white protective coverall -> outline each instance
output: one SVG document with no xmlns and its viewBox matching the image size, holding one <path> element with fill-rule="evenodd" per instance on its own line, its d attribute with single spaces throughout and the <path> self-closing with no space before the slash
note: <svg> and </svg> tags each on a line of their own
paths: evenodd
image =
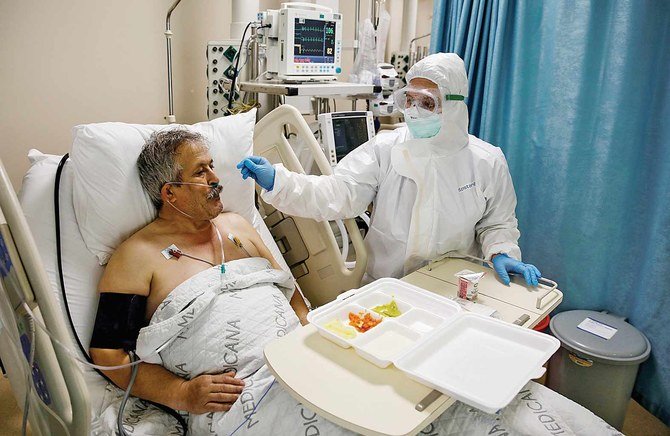
<svg viewBox="0 0 670 436">
<path fill-rule="evenodd" d="M 369 229 L 365 242 L 369 257 L 365 282 L 384 277 L 401 277 L 412 272 L 443 253 L 455 251 L 489 259 L 495 254 L 502 252 L 521 261 L 521 254 L 517 242 L 520 235 L 515 214 L 516 196 L 505 158 L 500 149 L 468 134 L 468 111 L 464 101 L 445 101 L 444 94 L 455 94 L 467 97 L 468 83 L 463 61 L 455 54 L 438 53 L 425 58 L 413 66 L 407 74 L 407 80 L 417 77 L 429 79 L 438 85 L 442 100 L 441 128 L 433 138 L 414 140 L 406 127 L 379 134 L 347 155 L 334 169 L 334 174 L 329 176 L 314 176 L 290 172 L 280 164 L 275 165 L 276 174 L 273 191 L 262 190 L 262 198 L 284 213 L 322 221 L 353 218 L 363 213 L 370 203 L 374 203 Z"/>
</svg>

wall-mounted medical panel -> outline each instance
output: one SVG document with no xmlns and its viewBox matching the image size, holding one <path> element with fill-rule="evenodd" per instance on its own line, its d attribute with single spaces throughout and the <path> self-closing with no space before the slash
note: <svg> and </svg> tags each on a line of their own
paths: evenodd
<svg viewBox="0 0 670 436">
<path fill-rule="evenodd" d="M 239 40 L 232 40 L 214 41 L 208 42 L 206 54 L 207 62 L 207 116 L 209 120 L 220 117 L 224 115 L 230 98 L 229 91 L 224 88 L 224 83 L 228 80 L 232 80 L 235 73 L 236 56 L 238 55 L 240 44 Z M 242 57 L 239 62 L 240 70 L 246 61 L 242 53 Z"/>
</svg>

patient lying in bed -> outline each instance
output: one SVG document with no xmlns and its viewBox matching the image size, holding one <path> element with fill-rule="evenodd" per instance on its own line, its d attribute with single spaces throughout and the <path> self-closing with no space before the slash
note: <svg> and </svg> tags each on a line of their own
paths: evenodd
<svg viewBox="0 0 670 436">
<path fill-rule="evenodd" d="M 142 359 L 132 391 L 132 395 L 189 412 L 189 434 L 292 434 L 309 435 L 352 434 L 303 407 L 279 386 L 264 363 L 263 348 L 269 342 L 288 333 L 304 321 L 307 309 L 289 274 L 281 270 L 251 225 L 238 215 L 223 213 L 210 156 L 202 138 L 187 132 L 157 133 L 149 140 L 138 162 L 143 185 L 159 211 L 158 218 L 125 241 L 113 255 L 99 284 L 101 300 L 91 345 L 91 355 L 97 364 L 116 365 L 130 362 L 126 351 L 134 349 Z M 488 415 L 457 403 L 424 430 L 423 434 L 438 435 L 461 434 L 540 434 L 553 435 L 618 433 L 588 411 L 540 385 L 531 382 L 500 415 Z M 181 434 L 170 419 L 134 398 L 126 409 L 124 427 L 129 434 Z M 114 431 L 121 392 L 110 385 L 100 414 L 103 429 Z M 118 387 L 127 388 L 131 370 L 127 369 L 105 372 Z"/>
<path fill-rule="evenodd" d="M 109 262 L 99 285 L 101 301 L 90 351 L 95 363 L 110 366 L 130 362 L 125 349 L 132 349 L 137 330 L 148 322 L 158 307 L 177 286 L 205 271 L 214 270 L 213 266 L 251 257 L 260 258 L 269 270 L 280 268 L 256 231 L 244 218 L 232 213 L 222 213 L 223 206 L 218 194 L 220 190 L 205 140 L 202 136 L 185 130 L 173 130 L 154 134 L 146 144 L 138 160 L 141 182 L 158 210 L 158 217 L 119 246 Z M 141 364 L 132 391 L 133 395 L 192 413 L 227 411 L 239 397 L 244 385 L 240 377 L 235 377 L 235 367 L 225 374 L 222 367 L 215 376 L 193 374 L 187 381 L 159 365 Z M 299 293 L 291 286 L 284 293 L 291 303 L 285 310 L 304 321 L 307 309 Z M 104 372 L 118 386 L 125 388 L 130 378 L 131 368 Z M 144 309 L 140 321 L 129 319 L 127 313 Z M 162 251 L 173 244 L 178 249 L 173 256 L 163 256 Z M 113 329 L 121 326 L 122 332 Z M 124 335 L 130 338 L 117 338 Z"/>
</svg>

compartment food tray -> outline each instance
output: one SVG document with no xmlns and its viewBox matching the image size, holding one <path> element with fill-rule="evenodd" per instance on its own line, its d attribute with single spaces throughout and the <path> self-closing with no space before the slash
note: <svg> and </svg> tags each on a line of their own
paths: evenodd
<svg viewBox="0 0 670 436">
<path fill-rule="evenodd" d="M 324 337 L 345 348 L 353 347 L 358 354 L 379 367 L 386 367 L 422 339 L 462 311 L 460 305 L 453 301 L 410 284 L 396 279 L 384 278 L 356 290 L 341 294 L 338 299 L 309 313 L 308 319 Z M 349 313 L 361 313 L 369 313 L 372 317 L 382 320 L 379 324 L 363 333 L 357 331 L 351 326 L 348 331 L 356 333 L 353 338 L 346 338 L 331 331 L 325 326 L 338 319 L 345 328 L 349 325 Z M 396 302 L 401 313 L 398 317 L 385 317 L 373 312 L 372 307 L 389 303 L 392 299 Z"/>
<path fill-rule="evenodd" d="M 529 380 L 539 377 L 544 373 L 543 365 L 561 345 L 557 338 L 499 320 L 472 313 L 467 313 L 454 301 L 396 279 L 384 278 L 358 289 L 346 292 L 330 303 L 310 312 L 308 319 L 322 336 L 345 348 L 353 347 L 358 355 L 384 369 L 392 363 L 411 378 L 485 412 L 493 413 L 507 405 Z M 327 329 L 325 325 L 334 320 L 340 320 L 343 326 L 348 326 L 348 314 L 364 311 L 383 319 L 380 323 L 363 333 L 358 332 L 351 338 L 346 338 Z M 374 306 L 388 303 L 392 297 L 397 303 L 402 315 L 395 317 L 380 317 L 371 310 Z"/>
</svg>

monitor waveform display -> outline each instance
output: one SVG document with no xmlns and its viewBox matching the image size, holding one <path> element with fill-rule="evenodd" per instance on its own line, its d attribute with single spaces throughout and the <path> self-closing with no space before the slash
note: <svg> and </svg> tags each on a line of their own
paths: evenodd
<svg viewBox="0 0 670 436">
<path fill-rule="evenodd" d="M 319 20 L 295 18 L 294 27 L 294 61 L 300 63 L 334 63 L 335 57 L 335 21 Z"/>
</svg>

